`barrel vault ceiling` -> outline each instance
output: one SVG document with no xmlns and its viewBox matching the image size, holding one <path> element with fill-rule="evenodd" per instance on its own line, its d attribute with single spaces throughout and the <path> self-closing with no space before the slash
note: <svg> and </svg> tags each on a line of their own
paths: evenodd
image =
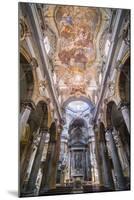
<svg viewBox="0 0 134 200">
<path fill-rule="evenodd" d="M 53 67 L 52 68 L 54 83 L 58 94 L 59 102 L 62 104 L 67 98 L 72 97 L 78 97 L 84 96 L 88 98 L 95 104 L 96 104 L 99 89 L 101 82 L 103 70 L 103 63 L 106 59 L 106 55 L 108 35 L 108 28 L 110 21 L 111 10 L 103 8 L 98 8 L 71 6 L 42 5 L 39 9 L 41 18 L 41 25 L 45 40 L 46 44 L 46 47 L 49 59 Z"/>
</svg>

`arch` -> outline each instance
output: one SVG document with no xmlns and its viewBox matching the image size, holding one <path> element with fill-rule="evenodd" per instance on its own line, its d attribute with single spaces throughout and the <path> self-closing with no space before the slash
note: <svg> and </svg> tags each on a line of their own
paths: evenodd
<svg viewBox="0 0 134 200">
<path fill-rule="evenodd" d="M 83 101 L 87 103 L 91 108 L 92 110 L 94 108 L 94 104 L 92 103 L 90 99 L 84 96 L 77 97 L 73 96 L 70 97 L 66 100 L 63 102 L 62 107 L 63 108 L 65 108 L 70 102 L 75 101 Z"/>
<path fill-rule="evenodd" d="M 107 118 L 107 126 L 108 128 L 112 128 L 114 130 L 113 132 L 113 136 L 115 140 L 115 142 L 119 143 L 120 145 L 120 141 L 124 149 L 124 152 L 126 152 L 126 155 L 129 162 L 130 156 L 130 135 L 126 126 L 126 124 L 123 117 L 122 113 L 118 106 L 116 105 L 114 101 L 110 101 L 107 105 L 106 120 Z M 117 136 L 117 141 L 116 139 Z M 119 137 L 119 141 L 118 139 Z"/>
<path fill-rule="evenodd" d="M 43 102 L 47 104 L 48 106 L 49 101 L 48 103 L 48 98 L 44 96 L 39 96 L 41 97 L 38 97 L 35 101 L 34 100 L 36 107 L 39 102 Z"/>
<path fill-rule="evenodd" d="M 82 118 L 75 118 L 70 122 L 69 129 L 71 129 L 76 126 L 83 127 L 87 128 L 88 126 L 87 127 L 87 122 Z"/>
<path fill-rule="evenodd" d="M 50 127 L 52 120 L 51 112 L 50 103 L 48 100 L 48 98 L 44 96 L 42 96 L 38 97 L 38 98 L 34 100 L 35 105 L 36 105 L 41 101 L 42 101 L 47 104 L 48 114 L 48 129 Z"/>
<path fill-rule="evenodd" d="M 116 106 L 118 106 L 120 102 L 120 99 L 116 97 L 118 96 L 113 96 L 109 98 L 106 98 L 103 103 L 103 114 L 100 119 L 100 121 L 102 121 L 103 122 L 105 127 L 107 127 L 107 107 L 110 102 L 114 102 Z"/>
<path fill-rule="evenodd" d="M 128 57 L 125 61 L 123 65 L 122 66 L 119 76 L 118 82 L 118 86 L 119 96 L 121 100 L 129 103 L 130 101 L 130 79 L 129 81 L 130 77 L 129 79 L 130 65 L 130 57 Z"/>
<path fill-rule="evenodd" d="M 120 77 L 123 67 L 124 69 L 125 62 L 126 64 L 129 59 L 130 61 L 130 51 L 127 49 L 126 49 L 121 59 L 119 60 L 121 60 L 119 64 L 118 66 L 117 64 L 117 70 L 118 68 L 117 72 L 116 83 L 116 98 L 118 102 L 119 103 L 122 99 L 120 93 L 120 86 L 119 88 L 120 82 Z"/>
<path fill-rule="evenodd" d="M 19 25 L 19 30 L 20 36 L 19 34 L 20 38 L 20 41 L 23 41 L 25 39 L 26 35 L 27 31 L 28 33 L 28 28 L 25 18 L 21 16 L 20 18 Z"/>
<path fill-rule="evenodd" d="M 70 147 L 73 146 L 77 145 L 77 149 L 78 148 L 83 146 L 84 147 L 87 143 L 89 135 L 88 132 L 87 125 L 86 121 L 82 118 L 75 118 L 74 121 L 73 119 L 71 123 L 70 123 L 68 132 L 69 136 L 69 145 Z"/>
<path fill-rule="evenodd" d="M 123 122 L 124 124 L 124 121 L 121 111 L 118 107 L 114 101 L 110 101 L 107 105 L 106 116 L 107 121 L 107 125 L 108 127 L 112 127 L 114 126 L 117 130 L 121 125 Z"/>
<path fill-rule="evenodd" d="M 20 46 L 20 56 L 22 54 L 28 62 L 29 63 L 30 63 L 32 58 L 30 54 L 28 52 L 24 47 Z"/>
<path fill-rule="evenodd" d="M 31 114 L 29 118 L 28 122 L 30 125 L 32 132 L 35 131 L 39 128 L 44 129 L 49 128 L 47 127 L 48 123 L 48 109 L 47 104 L 43 101 L 39 101 L 37 105 L 36 106 L 35 110 L 32 110 Z"/>
<path fill-rule="evenodd" d="M 110 101 L 107 105 L 106 114 L 106 119 L 107 121 L 106 122 L 108 127 L 112 127 L 112 118 L 111 113 L 112 115 L 112 110 L 113 106 L 117 106 L 116 105 L 114 101 Z"/>
<path fill-rule="evenodd" d="M 124 145 L 129 144 L 130 142 L 130 136 L 123 117 L 122 113 L 120 109 L 115 103 L 114 101 L 110 101 L 107 105 L 106 117 L 106 121 L 107 127 L 111 127 L 114 128 L 119 131 L 121 138 L 122 141 Z"/>
</svg>

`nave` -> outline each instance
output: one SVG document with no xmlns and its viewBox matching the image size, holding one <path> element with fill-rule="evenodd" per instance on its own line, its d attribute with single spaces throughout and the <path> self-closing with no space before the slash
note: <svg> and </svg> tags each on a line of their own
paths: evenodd
<svg viewBox="0 0 134 200">
<path fill-rule="evenodd" d="M 70 194 L 94 192 L 119 191 L 130 190 L 130 100 L 130 11 L 123 9 L 101 8 L 70 6 L 28 3 L 19 3 L 19 66 L 20 96 L 19 131 L 20 147 L 19 164 L 20 168 L 19 179 L 19 192 L 21 197 L 38 196 L 61 194 Z"/>
</svg>

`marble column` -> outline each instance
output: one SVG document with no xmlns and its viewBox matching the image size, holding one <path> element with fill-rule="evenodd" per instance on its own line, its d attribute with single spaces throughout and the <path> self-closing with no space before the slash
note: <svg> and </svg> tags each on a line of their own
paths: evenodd
<svg viewBox="0 0 134 200">
<path fill-rule="evenodd" d="M 128 177 L 129 175 L 129 162 L 127 158 L 127 154 L 123 146 L 120 136 L 119 132 L 114 128 L 114 137 L 115 141 L 118 151 L 119 156 L 121 163 L 122 168 L 125 174 L 127 174 Z"/>
<path fill-rule="evenodd" d="M 69 175 L 71 181 L 72 177 L 72 164 L 71 166 L 72 162 L 72 149 L 70 149 L 70 154 L 69 167 L 70 165 L 69 173 L 70 177 Z"/>
<path fill-rule="evenodd" d="M 130 116 L 129 112 L 128 105 L 127 103 L 123 103 L 121 102 L 118 107 L 121 111 L 122 113 L 122 115 L 124 119 L 125 123 L 129 133 L 130 133 Z"/>
<path fill-rule="evenodd" d="M 95 135 L 95 150 L 97 163 L 98 175 L 100 185 L 103 185 L 103 181 L 102 166 L 102 161 L 100 153 L 99 143 L 98 138 L 98 128 L 96 125 L 94 129 Z"/>
<path fill-rule="evenodd" d="M 24 151 L 21 157 L 20 158 L 20 183 L 23 183 L 23 177 L 24 179 L 26 168 L 27 170 L 28 162 L 27 161 L 29 160 L 32 152 L 32 147 L 31 149 L 32 143 L 30 140 L 27 145 L 26 143 L 25 149 L 24 147 Z"/>
<path fill-rule="evenodd" d="M 120 160 L 118 154 L 118 153 L 115 142 L 113 136 L 113 132 L 112 134 L 113 129 L 109 128 L 107 128 L 106 131 L 107 136 L 108 136 L 110 147 L 111 155 L 113 163 L 115 176 L 117 180 L 118 188 L 120 190 L 126 189 L 124 188 L 126 187 L 125 182 L 124 176 L 123 174 L 121 165 Z"/>
<path fill-rule="evenodd" d="M 56 188 L 56 176 L 58 164 L 60 149 L 60 131 L 57 131 L 56 133 L 56 137 L 52 137 L 50 134 L 50 141 L 48 146 L 48 150 L 45 164 L 43 171 L 43 175 L 42 180 L 40 191 L 40 195 L 44 195 L 48 190 Z M 55 133 L 50 133 L 53 134 Z"/>
<path fill-rule="evenodd" d="M 44 129 L 44 128 L 40 130 L 40 140 L 37 150 L 34 161 L 32 167 L 30 176 L 28 182 L 27 191 L 33 193 L 36 191 L 36 185 L 35 185 L 38 173 L 41 166 L 41 160 L 44 148 L 45 142 L 45 138 L 47 133 L 47 129 Z"/>
<path fill-rule="evenodd" d="M 88 180 L 91 181 L 92 179 L 91 165 L 91 155 L 90 148 L 89 148 L 87 153 L 88 159 L 88 170 L 89 168 L 88 173 Z"/>
<path fill-rule="evenodd" d="M 110 165 L 108 155 L 107 149 L 105 144 L 102 140 L 100 143 L 100 148 L 102 160 L 103 177 L 104 179 L 104 186 L 110 189 L 114 189 L 114 184 L 112 176 L 112 173 L 110 167 L 111 169 Z"/>
<path fill-rule="evenodd" d="M 86 149 L 85 155 L 86 157 L 86 172 L 87 180 L 90 180 L 91 178 L 91 168 L 90 157 L 90 153 L 89 149 Z"/>
<path fill-rule="evenodd" d="M 95 182 L 94 169 L 95 166 L 93 165 L 95 165 L 94 162 L 93 149 L 92 144 L 92 140 L 90 140 L 89 144 L 90 154 L 90 158 L 91 172 L 91 181 L 94 182 Z"/>
<path fill-rule="evenodd" d="M 29 104 L 25 105 L 25 108 L 20 118 L 19 126 L 20 138 L 20 139 L 24 137 L 24 131 L 25 127 L 30 115 L 32 108 L 31 104 L 27 103 Z"/>
<path fill-rule="evenodd" d="M 34 136 L 33 141 L 33 142 L 31 146 L 30 157 L 29 155 L 29 160 L 26 171 L 25 170 L 24 180 L 21 180 L 22 184 L 21 184 L 22 186 L 21 192 L 22 190 L 22 192 L 26 192 L 29 178 L 31 173 L 32 168 L 35 158 L 36 153 L 37 151 L 38 145 L 40 141 L 39 128 Z M 21 168 L 21 172 L 22 174 L 22 170 Z"/>
<path fill-rule="evenodd" d="M 91 162 L 91 166 L 92 178 L 92 182 L 99 184 L 98 183 L 100 182 L 99 179 L 100 181 L 99 177 L 98 166 L 96 153 L 95 148 L 95 137 L 94 135 L 90 141 L 90 150 Z"/>
<path fill-rule="evenodd" d="M 56 188 L 56 180 L 57 170 L 59 158 L 60 152 L 60 140 L 61 132 L 59 132 L 61 131 L 57 132 L 57 135 L 56 142 L 54 150 L 54 154 L 52 162 L 51 171 L 51 175 L 50 176 L 51 178 L 49 182 L 49 188 Z"/>
<path fill-rule="evenodd" d="M 60 182 L 61 186 L 64 186 L 64 182 L 65 174 L 65 169 L 63 167 L 61 171 Z"/>
<path fill-rule="evenodd" d="M 50 188 L 50 181 L 52 177 L 51 178 L 52 174 L 52 167 L 55 154 L 56 142 L 50 142 L 48 148 L 48 150 L 45 164 L 43 172 L 42 183 L 41 182 L 40 194 L 41 194 L 49 190 Z"/>
<path fill-rule="evenodd" d="M 126 153 L 123 148 L 122 146 L 118 146 L 118 151 L 121 162 L 122 167 L 124 172 L 124 175 L 128 177 L 130 176 L 130 170 L 129 163 L 127 158 Z"/>
</svg>

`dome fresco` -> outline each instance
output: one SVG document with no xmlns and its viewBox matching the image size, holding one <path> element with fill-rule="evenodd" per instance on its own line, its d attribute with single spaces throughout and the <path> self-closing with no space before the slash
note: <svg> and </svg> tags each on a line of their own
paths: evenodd
<svg viewBox="0 0 134 200">
<path fill-rule="evenodd" d="M 67 107 L 69 109 L 74 112 L 82 112 L 87 110 L 88 108 L 89 110 L 89 106 L 86 102 L 82 101 L 73 101 L 69 103 Z"/>
</svg>

